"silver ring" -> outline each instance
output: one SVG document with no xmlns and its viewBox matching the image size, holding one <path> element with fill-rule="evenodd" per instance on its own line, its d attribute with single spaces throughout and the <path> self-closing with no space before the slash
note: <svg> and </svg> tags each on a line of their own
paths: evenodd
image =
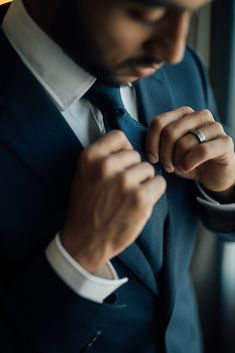
<svg viewBox="0 0 235 353">
<path fill-rule="evenodd" d="M 194 129 L 193 129 L 189 131 L 191 132 L 189 133 L 191 133 L 195 136 L 196 136 L 200 144 L 206 142 L 206 138 L 202 131 Z"/>
</svg>

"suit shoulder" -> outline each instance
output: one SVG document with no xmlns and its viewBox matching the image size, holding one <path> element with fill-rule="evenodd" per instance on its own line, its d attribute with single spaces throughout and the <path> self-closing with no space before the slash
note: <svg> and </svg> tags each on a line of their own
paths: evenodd
<svg viewBox="0 0 235 353">
<path fill-rule="evenodd" d="M 203 63 L 200 58 L 194 50 L 190 47 L 186 47 L 185 53 L 183 59 L 179 64 L 175 65 L 166 65 L 166 71 L 167 75 L 171 78 L 171 82 L 175 82 L 183 88 L 193 90 L 194 92 L 197 91 L 197 95 L 200 91 L 203 97 L 204 95 L 204 101 L 207 101 L 207 91 L 208 93 L 209 82 L 206 69 Z"/>
<path fill-rule="evenodd" d="M 207 107 L 209 82 L 206 71 L 203 64 L 198 56 L 192 48 L 187 47 L 183 58 L 181 62 L 175 65 L 166 64 L 160 71 L 162 70 L 161 77 L 163 78 L 163 82 L 169 87 L 169 91 L 176 106 L 185 105 L 190 105 L 193 109 L 198 110 L 203 109 Z"/>
<path fill-rule="evenodd" d="M 198 71 L 198 74 L 200 74 L 202 80 L 205 80 L 207 77 L 207 71 L 205 66 L 203 62 L 199 56 L 195 51 L 195 50 L 188 46 L 186 48 L 184 57 L 183 62 L 186 65 L 194 66 L 194 69 Z"/>
<path fill-rule="evenodd" d="M 172 74 L 175 73 L 175 75 L 182 75 L 182 73 L 187 76 L 189 76 L 192 80 L 193 83 L 195 78 L 196 79 L 200 79 L 201 80 L 201 84 L 206 87 L 208 82 L 207 81 L 207 76 L 206 69 L 200 58 L 195 51 L 191 48 L 187 46 L 185 52 L 184 56 L 182 60 L 179 64 L 173 65 L 166 65 L 166 70 Z"/>
</svg>

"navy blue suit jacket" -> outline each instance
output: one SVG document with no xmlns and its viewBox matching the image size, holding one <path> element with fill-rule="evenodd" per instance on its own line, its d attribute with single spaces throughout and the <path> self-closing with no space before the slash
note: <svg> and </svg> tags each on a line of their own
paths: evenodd
<svg viewBox="0 0 235 353">
<path fill-rule="evenodd" d="M 20 352 L 37 353 L 81 353 L 87 351 L 97 353 L 111 352 L 116 353 L 153 353 L 166 351 L 172 353 L 201 353 L 201 341 L 196 308 L 188 270 L 194 242 L 198 213 L 202 214 L 209 227 L 213 227 L 215 215 L 210 210 L 197 208 L 195 197 L 196 191 L 193 183 L 179 178 L 174 175 L 166 175 L 168 184 L 167 195 L 169 207 L 169 216 L 164 235 L 164 264 L 158 284 L 144 255 L 136 243 L 132 245 L 112 261 L 120 277 L 128 276 L 129 280 L 102 304 L 94 303 L 75 294 L 54 272 L 47 261 L 44 252 L 47 245 L 63 225 L 67 208 L 69 187 L 75 168 L 76 160 L 82 149 L 81 144 L 46 93 L 22 62 L 2 33 L 0 39 L 1 64 L 0 71 L 0 238 L 0 351 L 7 353 Z M 154 75 L 139 82 L 136 87 L 139 113 L 141 117 L 147 124 L 158 114 L 187 104 L 196 110 L 207 108 L 217 117 L 213 99 L 203 67 L 194 53 L 188 48 L 182 63 L 174 67 L 166 66 Z M 225 217 L 218 212 L 216 219 Z"/>
</svg>

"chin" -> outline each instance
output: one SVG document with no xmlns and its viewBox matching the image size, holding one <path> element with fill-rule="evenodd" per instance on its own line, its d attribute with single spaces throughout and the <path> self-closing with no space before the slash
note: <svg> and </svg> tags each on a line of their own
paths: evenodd
<svg viewBox="0 0 235 353">
<path fill-rule="evenodd" d="M 101 82 L 106 85 L 114 87 L 124 86 L 137 80 L 138 79 L 137 77 L 127 76 L 116 76 L 112 75 L 106 76 L 100 76 L 96 75 L 96 78 Z"/>
<path fill-rule="evenodd" d="M 98 69 L 95 73 L 93 70 L 93 75 L 100 81 L 107 85 L 111 86 L 115 86 L 115 87 L 119 86 L 123 86 L 129 84 L 127 83 L 132 83 L 141 78 L 136 75 L 133 75 L 130 71 L 129 73 L 127 72 L 124 73 L 103 71 L 98 72 Z"/>
<path fill-rule="evenodd" d="M 118 75 L 114 76 L 113 74 L 113 76 L 109 76 L 109 77 L 102 80 L 104 82 L 109 85 L 116 86 L 124 86 L 130 83 L 133 83 L 140 79 L 141 78 L 137 76 L 121 75 L 120 76 Z"/>
<path fill-rule="evenodd" d="M 119 81 L 121 85 L 125 85 L 129 83 L 133 83 L 139 79 L 139 77 L 133 76 L 124 76 L 126 77 L 121 77 L 117 78 L 117 81 Z"/>
</svg>

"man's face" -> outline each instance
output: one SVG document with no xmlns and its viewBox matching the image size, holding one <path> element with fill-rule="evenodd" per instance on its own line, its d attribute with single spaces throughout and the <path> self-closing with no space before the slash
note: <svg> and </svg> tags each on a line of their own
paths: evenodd
<svg viewBox="0 0 235 353">
<path fill-rule="evenodd" d="M 55 34 L 56 39 L 74 60 L 89 72 L 103 81 L 116 84 L 124 84 L 153 74 L 163 63 L 176 64 L 182 59 L 184 53 L 186 37 L 188 32 L 189 22 L 192 11 L 205 4 L 207 0 L 164 0 L 160 1 L 150 0 L 72 0 L 72 5 L 69 9 L 70 21 L 66 29 Z M 65 14 L 65 7 L 59 17 Z"/>
</svg>

